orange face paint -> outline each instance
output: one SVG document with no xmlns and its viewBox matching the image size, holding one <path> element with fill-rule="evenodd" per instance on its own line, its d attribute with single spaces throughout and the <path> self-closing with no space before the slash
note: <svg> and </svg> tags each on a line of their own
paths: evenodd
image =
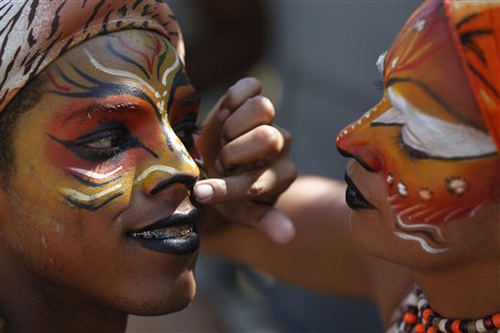
<svg viewBox="0 0 500 333">
<path fill-rule="evenodd" d="M 499 134 L 497 126 L 490 124 L 498 121 L 498 100 L 493 98 L 498 92 L 498 80 L 486 81 L 492 76 L 498 63 L 498 56 L 490 49 L 492 45 L 483 42 L 481 37 L 495 38 L 498 46 L 498 27 L 491 29 L 491 20 L 485 19 L 497 15 L 500 7 L 470 8 L 472 16 L 461 17 L 464 22 L 455 22 L 445 10 L 452 10 L 449 2 L 427 1 L 412 15 L 388 52 L 378 61 L 383 73 L 385 90 L 381 102 L 340 133 L 337 139 L 337 147 L 343 154 L 354 157 L 369 171 L 380 173 L 387 185 L 387 199 L 399 219 L 413 222 L 438 223 L 473 215 L 499 195 L 500 167 L 496 144 Z M 475 63 L 469 66 L 463 52 L 469 52 L 468 57 L 483 55 L 486 60 L 477 70 L 485 74 L 480 77 L 474 74 Z M 463 30 L 465 25 L 471 25 L 474 19 L 476 23 L 471 31 Z M 483 94 L 475 86 L 474 75 L 481 84 Z M 482 97 L 487 87 L 491 88 L 487 98 Z M 484 111 L 484 103 L 489 103 L 489 111 Z M 456 36 L 461 36 L 460 45 L 456 43 Z M 464 62 L 468 67 L 468 71 L 464 71 Z"/>
</svg>

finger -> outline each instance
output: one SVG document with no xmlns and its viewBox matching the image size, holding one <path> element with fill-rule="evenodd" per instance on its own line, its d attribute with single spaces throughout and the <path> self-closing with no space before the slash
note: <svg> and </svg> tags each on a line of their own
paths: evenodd
<svg viewBox="0 0 500 333">
<path fill-rule="evenodd" d="M 238 109 L 246 100 L 260 94 L 262 90 L 262 85 L 258 79 L 252 78 L 245 78 L 240 80 L 235 84 L 229 88 L 225 95 L 222 99 L 220 105 L 220 115 L 227 112 L 231 113 Z"/>
<path fill-rule="evenodd" d="M 224 178 L 215 178 L 198 181 L 194 188 L 194 194 L 197 201 L 204 204 L 210 204 L 248 200 L 254 200 L 265 201 L 268 203 L 274 203 L 276 197 L 286 189 L 295 179 L 297 174 L 295 164 L 288 159 L 281 159 L 269 168 L 264 168 Z"/>
<path fill-rule="evenodd" d="M 280 211 L 274 208 L 268 208 L 264 206 L 264 213 L 262 217 L 256 222 L 255 227 L 260 233 L 275 243 L 282 244 L 286 244 L 290 242 L 295 236 L 295 229 L 294 225 L 290 219 L 284 214 Z M 252 217 L 248 216 L 250 218 Z"/>
<path fill-rule="evenodd" d="M 274 127 L 266 125 L 262 125 L 239 137 L 225 145 L 219 153 L 218 160 L 222 167 L 226 170 L 236 166 L 243 165 L 262 160 L 268 162 L 270 162 L 278 157 L 285 146 L 285 139 L 279 130 Z"/>
<path fill-rule="evenodd" d="M 234 205 L 225 204 L 218 206 L 224 209 L 220 211 L 223 216 L 241 225 L 249 227 L 253 227 L 263 235 L 272 241 L 279 244 L 285 244 L 291 241 L 295 235 L 295 228 L 292 221 L 284 214 L 280 211 L 268 205 L 255 203 L 246 203 L 242 204 Z"/>
<path fill-rule="evenodd" d="M 269 125 L 273 122 L 275 111 L 273 104 L 268 98 L 261 96 L 256 96 L 249 99 L 232 114 L 226 121 L 223 126 L 222 132 L 222 136 L 225 141 L 228 142 L 261 125 Z"/>
</svg>

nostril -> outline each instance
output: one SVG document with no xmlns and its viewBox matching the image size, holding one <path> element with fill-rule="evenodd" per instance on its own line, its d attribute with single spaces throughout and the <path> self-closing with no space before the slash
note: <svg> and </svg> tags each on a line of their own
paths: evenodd
<svg viewBox="0 0 500 333">
<path fill-rule="evenodd" d="M 376 172 L 382 169 L 382 164 L 379 158 L 368 152 L 364 152 L 363 155 L 352 152 L 347 151 L 337 147 L 337 149 L 342 156 L 350 158 L 354 158 L 364 169 L 370 172 Z"/>
<path fill-rule="evenodd" d="M 184 184 L 190 192 L 193 188 L 197 180 L 197 178 L 190 175 L 175 175 L 170 178 L 162 181 L 160 182 L 152 189 L 149 192 L 150 195 L 155 195 L 161 191 L 174 184 Z"/>
</svg>

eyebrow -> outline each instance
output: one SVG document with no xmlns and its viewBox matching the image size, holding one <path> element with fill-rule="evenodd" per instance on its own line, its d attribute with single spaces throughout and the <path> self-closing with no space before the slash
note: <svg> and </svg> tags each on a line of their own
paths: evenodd
<svg viewBox="0 0 500 333">
<path fill-rule="evenodd" d="M 197 94 L 193 93 L 192 95 L 181 99 L 179 101 L 181 107 L 198 106 L 199 106 L 201 101 L 200 97 Z"/>
<path fill-rule="evenodd" d="M 93 103 L 77 110 L 73 112 L 67 117 L 64 119 L 63 124 L 71 123 L 73 122 L 89 120 L 94 116 L 101 114 L 124 113 L 132 113 L 143 112 L 142 108 L 136 103 L 128 102 L 130 103 L 107 104 Z"/>
<path fill-rule="evenodd" d="M 413 83 L 419 87 L 439 105 L 445 110 L 449 113 L 462 121 L 470 126 L 475 128 L 479 128 L 473 124 L 467 119 L 461 115 L 453 111 L 450 105 L 428 86 L 424 83 L 420 81 L 411 78 L 403 77 L 396 77 L 394 78 L 390 78 L 387 83 L 387 89 L 392 85 L 400 83 Z"/>
</svg>

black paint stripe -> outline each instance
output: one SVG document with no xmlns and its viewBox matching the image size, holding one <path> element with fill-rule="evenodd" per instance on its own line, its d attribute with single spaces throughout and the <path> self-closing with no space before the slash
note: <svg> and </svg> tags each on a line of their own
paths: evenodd
<svg viewBox="0 0 500 333">
<path fill-rule="evenodd" d="M 78 74 L 89 82 L 97 85 L 101 85 L 105 84 L 105 83 L 87 74 L 71 63 L 70 65 Z"/>
<path fill-rule="evenodd" d="M 486 79 L 473 65 L 469 63 L 469 67 L 473 73 L 475 75 L 484 83 L 489 90 L 491 90 L 496 97 L 496 98 L 500 98 L 500 94 L 492 84 L 487 80 Z"/>
<path fill-rule="evenodd" d="M 49 53 L 52 49 L 54 45 L 58 42 L 60 37 L 61 37 L 63 33 L 61 30 L 61 32 L 52 42 L 49 46 L 45 51 L 42 56 L 39 60 L 32 72 L 30 73 L 29 78 L 30 79 L 34 77 L 37 73 L 39 68 Z"/>
<path fill-rule="evenodd" d="M 136 0 L 133 5 L 132 8 L 134 10 L 141 4 L 143 0 Z"/>
<path fill-rule="evenodd" d="M 460 22 L 458 22 L 456 26 L 457 30 L 459 30 L 461 26 L 471 20 L 479 15 L 478 13 L 475 13 L 471 14 L 462 19 Z"/>
<path fill-rule="evenodd" d="M 60 18 L 59 13 L 64 6 L 67 0 L 64 0 L 58 7 L 56 10 L 54 19 L 53 19 L 51 27 L 51 31 L 47 39 L 48 40 L 52 38 L 56 32 L 59 27 L 59 20 Z"/>
<path fill-rule="evenodd" d="M 117 12 L 120 18 L 122 18 L 126 16 L 127 12 L 127 6 L 125 5 L 123 5 Z"/>
<path fill-rule="evenodd" d="M 9 74 L 13 67 L 21 48 L 21 46 L 19 46 L 16 51 L 10 63 L 7 65 L 4 77 L 0 85 L 0 90 L 2 89 L 7 79 Z"/>
<path fill-rule="evenodd" d="M 13 6 L 11 3 L 10 6 L 1 16 L 0 14 L 0 23 L 2 19 L 9 13 Z M 10 4 L 8 3 L 0 9 L 1 11 L 4 8 L 6 8 L 4 7 Z"/>
<path fill-rule="evenodd" d="M 89 26 L 92 21 L 97 14 L 99 10 L 102 6 L 106 0 L 102 0 L 98 3 L 97 3 L 93 10 L 93 12 L 89 18 L 84 26 L 84 30 L 86 30 Z"/>
<path fill-rule="evenodd" d="M 33 0 L 32 4 L 31 5 L 30 12 L 28 18 L 28 26 L 32 26 L 31 25 L 34 19 L 36 12 L 38 8 L 39 2 L 39 0 Z"/>
<path fill-rule="evenodd" d="M 97 206 L 86 204 L 76 201 L 72 199 L 68 196 L 64 196 L 64 197 L 69 203 L 77 208 L 82 209 L 83 209 L 94 212 L 98 210 L 110 202 L 124 194 L 124 192 L 119 192 L 109 198 L 99 205 Z"/>
<path fill-rule="evenodd" d="M 96 183 L 80 177 L 72 173 L 70 174 L 81 183 L 87 186 L 94 187 L 101 187 L 109 184 L 118 180 L 122 178 L 122 176 L 120 176 L 110 180 L 103 183 Z"/>
<path fill-rule="evenodd" d="M 104 34 L 108 33 L 107 26 L 108 26 L 109 18 L 113 10 L 110 10 L 105 16 L 103 19 L 101 29 L 99 33 L 100 34 Z"/>
<path fill-rule="evenodd" d="M 145 68 L 137 62 L 131 58 L 119 53 L 112 45 L 108 40 L 107 45 L 107 46 L 110 52 L 115 56 L 121 60 L 125 62 L 133 65 L 143 72 L 142 73 L 148 78 L 146 79 L 150 80 L 151 79 Z"/>
<path fill-rule="evenodd" d="M 68 49 L 69 47 L 72 43 L 74 39 L 74 36 L 73 36 L 69 38 L 65 44 L 61 49 L 60 53 L 58 54 L 60 55 L 64 54 Z"/>
<path fill-rule="evenodd" d="M 158 80 L 160 80 L 160 70 L 163 63 L 166 57 L 168 52 L 168 48 L 167 47 L 167 51 L 163 52 L 159 57 L 158 59 L 157 70 L 156 75 Z"/>
</svg>

